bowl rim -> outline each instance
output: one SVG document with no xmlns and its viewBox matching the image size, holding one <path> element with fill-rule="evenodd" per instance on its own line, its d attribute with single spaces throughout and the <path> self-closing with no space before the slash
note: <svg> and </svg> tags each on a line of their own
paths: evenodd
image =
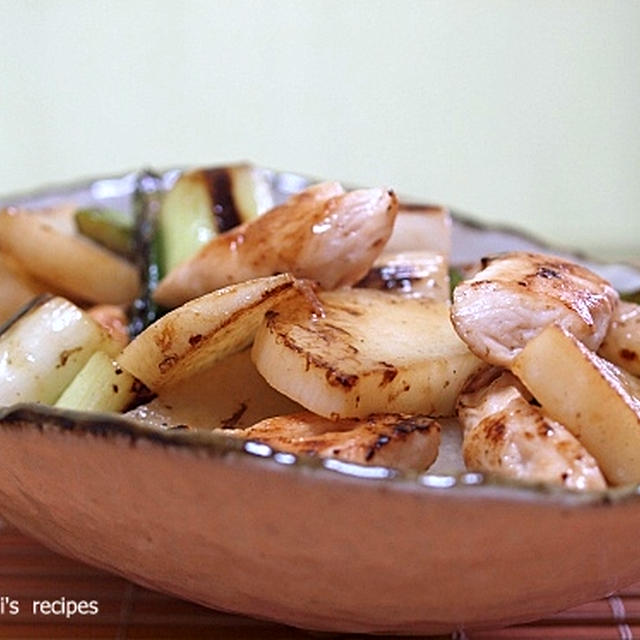
<svg viewBox="0 0 640 640">
<path fill-rule="evenodd" d="M 302 473 L 320 481 L 336 481 L 354 482 L 373 489 L 382 486 L 391 491 L 411 492 L 425 497 L 444 496 L 468 499 L 490 499 L 520 503 L 533 501 L 542 505 L 578 508 L 619 505 L 640 505 L 640 484 L 631 484 L 599 490 L 573 490 L 540 482 L 528 482 L 502 477 L 494 473 L 469 471 L 454 473 L 441 473 L 406 471 L 380 466 L 371 466 L 329 458 L 284 452 L 255 440 L 243 440 L 223 433 L 204 430 L 175 428 L 163 430 L 150 426 L 124 415 L 70 410 L 33 403 L 20 403 L 0 408 L 0 431 L 25 429 L 38 432 L 45 438 L 49 432 L 67 433 L 74 436 L 99 438 L 105 443 L 115 443 L 124 439 L 134 446 L 142 443 L 165 449 L 186 451 L 200 458 L 204 457 L 213 461 L 232 458 L 268 469 L 297 476 Z"/>
</svg>

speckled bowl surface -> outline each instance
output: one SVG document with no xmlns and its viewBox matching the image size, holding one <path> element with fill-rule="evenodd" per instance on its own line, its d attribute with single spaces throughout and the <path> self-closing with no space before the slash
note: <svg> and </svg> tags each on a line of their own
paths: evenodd
<svg viewBox="0 0 640 640">
<path fill-rule="evenodd" d="M 444 633 L 457 629 L 491 627 L 530 620 L 609 594 L 640 579 L 637 532 L 640 527 L 640 492 L 637 486 L 581 494 L 540 486 L 517 485 L 456 468 L 455 456 L 440 460 L 427 474 L 403 474 L 382 468 L 300 458 L 272 451 L 267 446 L 203 432 L 158 431 L 118 416 L 69 412 L 33 405 L 20 405 L 0 410 L 0 513 L 13 524 L 57 551 L 120 574 L 140 584 L 217 608 L 316 630 L 408 634 Z M 125 208 L 136 180 L 132 175 L 6 199 L 0 203 L 45 205 L 71 199 L 82 204 L 97 202 Z M 507 230 L 484 229 L 458 218 L 454 226 L 454 259 L 465 261 L 499 249 L 537 248 L 535 241 Z M 625 265 L 595 265 L 621 289 L 640 289 L 640 271 Z M 273 173 L 274 184 L 283 196 L 305 185 L 303 177 Z M 450 446 L 455 448 L 455 435 L 450 427 Z"/>
</svg>

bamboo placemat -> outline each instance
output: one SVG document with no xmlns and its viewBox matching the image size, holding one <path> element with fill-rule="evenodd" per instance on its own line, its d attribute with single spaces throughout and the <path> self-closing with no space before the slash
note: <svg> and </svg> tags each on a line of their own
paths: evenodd
<svg viewBox="0 0 640 640">
<path fill-rule="evenodd" d="M 144 589 L 125 580 L 56 554 L 10 527 L 0 523 L 0 638 L 39 638 L 50 639 L 107 638 L 113 640 L 150 639 L 159 640 L 226 639 L 305 640 L 323 638 L 347 640 L 358 636 L 309 633 L 270 623 L 218 612 Z M 457 633 L 450 637 L 456 640 L 530 640 L 544 638 L 606 640 L 640 638 L 640 583 L 612 597 L 574 608 L 549 618 L 531 624 L 484 632 Z M 87 601 L 86 610 L 94 600 L 99 611 L 94 615 L 78 613 L 67 619 L 64 615 L 44 614 L 33 610 L 34 603 L 58 601 L 58 609 L 62 606 L 61 597 L 67 602 Z"/>
</svg>

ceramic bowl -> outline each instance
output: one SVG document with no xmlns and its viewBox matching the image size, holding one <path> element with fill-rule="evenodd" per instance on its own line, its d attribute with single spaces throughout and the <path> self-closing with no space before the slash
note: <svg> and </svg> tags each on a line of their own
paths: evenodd
<svg viewBox="0 0 640 640">
<path fill-rule="evenodd" d="M 384 468 L 302 458 L 272 451 L 269 447 L 206 432 L 160 431 L 118 416 L 63 411 L 36 405 L 18 405 L 0 410 L 0 513 L 11 523 L 56 551 L 111 571 L 140 584 L 219 609 L 320 631 L 427 634 L 500 626 L 530 620 L 609 594 L 640 579 L 637 532 L 640 528 L 640 494 L 636 485 L 602 492 L 575 493 L 543 486 L 509 483 L 485 474 L 465 473 L 453 458 L 439 460 L 427 474 L 404 474 Z M 7 200 L 40 205 L 67 199 L 122 205 L 130 196 L 136 177 L 126 176 Z M 453 243 L 462 259 L 502 248 L 539 247 L 535 241 L 507 230 L 487 230 L 457 219 Z M 601 266 L 616 285 L 640 289 L 640 273 L 629 266 Z M 304 185 L 304 178 L 274 173 L 283 195 Z"/>
</svg>

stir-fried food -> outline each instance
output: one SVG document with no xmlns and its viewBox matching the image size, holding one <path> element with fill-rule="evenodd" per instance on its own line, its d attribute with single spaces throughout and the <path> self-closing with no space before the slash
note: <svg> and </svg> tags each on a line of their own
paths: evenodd
<svg viewBox="0 0 640 640">
<path fill-rule="evenodd" d="M 299 413 L 268 418 L 246 429 L 228 430 L 222 432 L 246 439 L 265 443 L 279 450 L 297 454 L 337 458 L 345 461 L 406 469 L 426 469 L 436 460 L 440 438 L 440 426 L 434 419 L 424 416 L 409 414 L 373 414 L 363 419 L 330 420 L 309 412 Z"/>
<path fill-rule="evenodd" d="M 563 329 L 555 325 L 550 325 L 524 347 L 514 364 L 514 371 L 539 402 L 546 413 L 566 426 L 583 444 L 596 459 L 608 481 L 617 485 L 629 482 L 640 482 L 640 380 L 600 357 Z"/>
<path fill-rule="evenodd" d="M 457 413 L 464 431 L 463 440 L 463 452 L 465 463 L 470 469 L 489 470 L 503 476 L 562 485 L 572 489 L 604 489 L 606 484 L 596 461 L 566 427 L 545 415 L 516 377 L 509 373 L 491 370 L 491 377 L 480 374 L 459 397 Z"/>
<path fill-rule="evenodd" d="M 476 355 L 493 364 L 508 367 L 525 344 L 549 324 L 556 324 L 566 329 L 591 349 L 597 349 L 604 338 L 618 300 L 615 290 L 602 278 L 575 263 L 550 256 L 528 253 L 508 253 L 485 259 L 483 269 L 470 279 L 463 282 L 455 289 L 452 310 L 452 320 L 456 330 Z"/>
<path fill-rule="evenodd" d="M 257 369 L 271 385 L 315 413 L 332 419 L 362 417 L 385 411 L 409 412 L 439 416 L 453 415 L 457 395 L 466 379 L 487 365 L 473 355 L 452 329 L 446 303 L 404 297 L 366 289 L 346 289 L 319 293 L 316 308 L 293 300 L 275 305 L 266 315 L 257 332 L 252 353 Z"/>
<path fill-rule="evenodd" d="M 398 208 L 397 198 L 392 192 L 382 189 L 357 190 L 346 194 L 339 183 L 322 183 L 292 197 L 284 204 L 251 221 L 214 238 L 192 258 L 172 270 L 160 284 L 155 293 L 156 301 L 171 307 L 223 286 L 259 277 L 288 272 L 297 277 L 315 280 L 326 290 L 354 284 L 364 277 L 390 236 Z"/>
<path fill-rule="evenodd" d="M 640 376 L 640 305 L 629 302 L 620 301 L 615 310 L 607 332 L 603 341 L 598 350 L 599 355 L 636 376 Z"/>
<path fill-rule="evenodd" d="M 20 401 L 51 404 L 67 409 L 120 412 L 155 429 L 186 427 L 259 442 L 289 453 L 422 471 L 437 460 L 441 431 L 460 427 L 465 467 L 521 481 L 554 484 L 576 491 L 640 481 L 640 378 L 640 306 L 622 301 L 607 280 L 568 259 L 517 251 L 485 258 L 474 270 L 465 265 L 450 297 L 450 216 L 445 208 L 402 204 L 393 192 L 382 188 L 346 192 L 338 182 L 315 184 L 273 208 L 266 173 L 244 166 L 186 173 L 164 199 L 156 236 L 146 228 L 145 245 L 135 244 L 140 230 L 116 212 L 98 210 L 44 212 L 0 211 L 0 308 L 4 320 L 35 295 L 47 291 L 57 295 L 31 305 L 0 331 L 0 406 Z M 139 306 L 162 304 L 171 309 L 131 339 L 126 320 Z M 145 249 L 145 272 L 163 276 L 154 292 L 147 277 L 141 294 L 134 254 Z M 188 224 L 178 244 L 171 241 Z"/>
<path fill-rule="evenodd" d="M 195 374 L 215 361 L 245 348 L 250 345 L 263 316 L 278 299 L 296 294 L 295 279 L 287 273 L 275 276 L 251 280 L 217 290 L 187 303 L 178 310 L 169 313 L 149 327 L 123 350 L 119 360 L 124 367 L 131 371 L 148 386 L 155 391 Z"/>
<path fill-rule="evenodd" d="M 60 292 L 69 297 L 93 303 L 130 304 L 138 293 L 140 279 L 137 270 L 130 262 L 97 244 L 89 241 L 80 235 L 72 234 L 49 221 L 47 215 L 38 215 L 18 209 L 8 209 L 0 212 L 0 251 L 11 257 L 34 278 L 41 282 L 50 291 Z"/>
</svg>

